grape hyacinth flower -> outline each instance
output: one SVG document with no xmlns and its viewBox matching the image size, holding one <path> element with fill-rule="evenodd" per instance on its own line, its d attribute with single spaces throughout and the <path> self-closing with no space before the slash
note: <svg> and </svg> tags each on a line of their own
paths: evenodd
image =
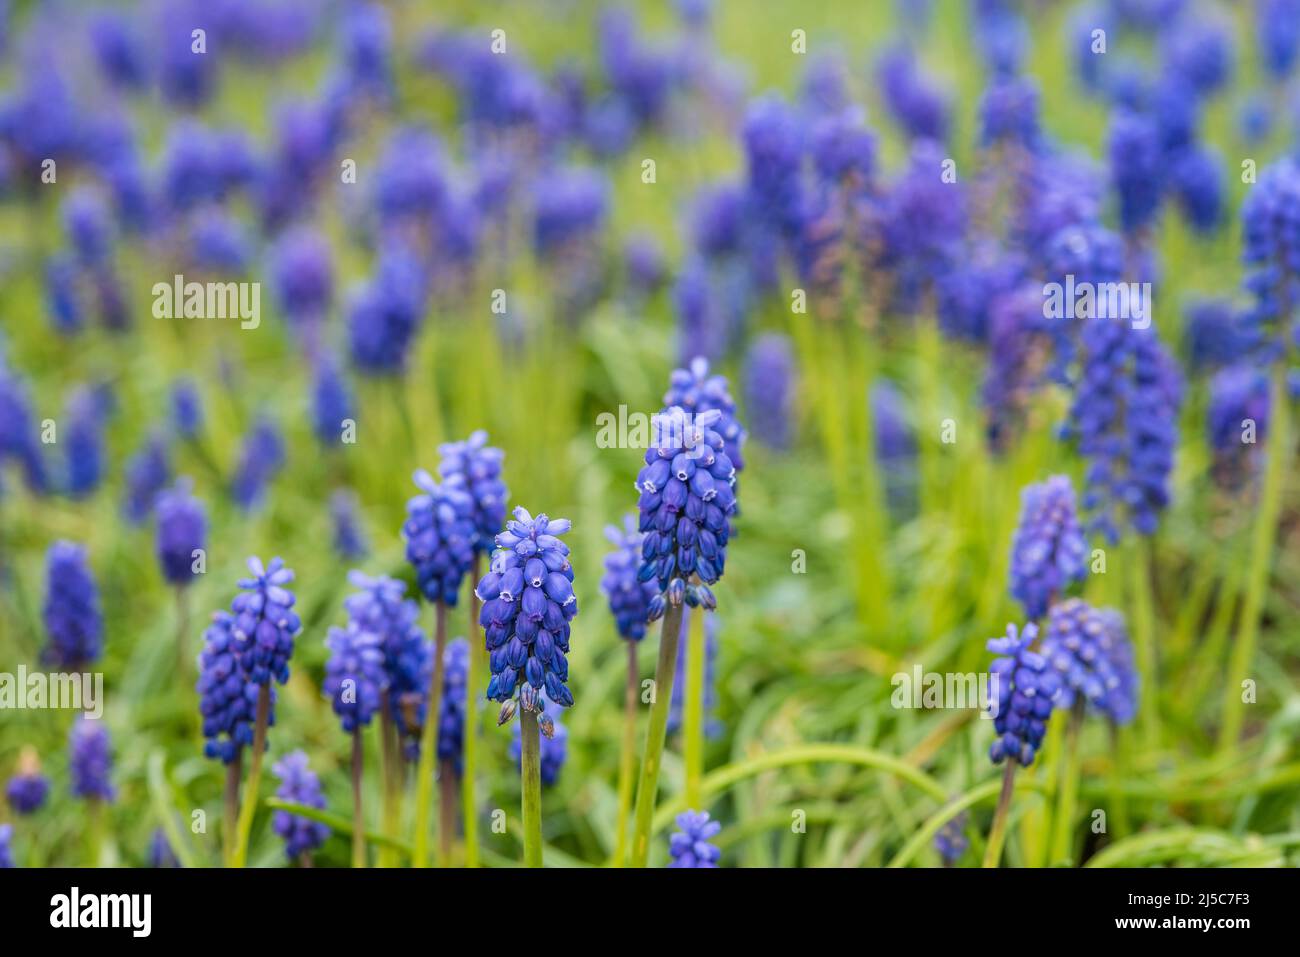
<svg viewBox="0 0 1300 957">
<path fill-rule="evenodd" d="M 168 482 L 170 469 L 166 445 L 162 437 L 154 435 L 145 444 L 127 463 L 125 469 L 125 481 L 127 489 L 124 511 L 128 521 L 135 525 L 142 523 L 153 508 L 157 497 Z"/>
<path fill-rule="evenodd" d="M 777 450 L 785 450 L 790 446 L 795 365 L 789 339 L 781 334 L 768 333 L 755 340 L 746 359 L 744 386 L 746 408 L 755 433 L 766 446 Z"/>
<path fill-rule="evenodd" d="M 204 755 L 230 766 L 241 756 L 243 746 L 252 745 L 259 686 L 249 680 L 242 663 L 240 644 L 233 635 L 233 617 L 227 612 L 216 612 L 204 633 L 204 647 L 199 658 L 199 676 L 195 688 L 200 698 L 199 708 L 205 740 Z M 274 725 L 274 694 L 268 714 L 268 723 Z"/>
<path fill-rule="evenodd" d="M 333 527 L 333 543 L 336 554 L 346 560 L 356 560 L 366 556 L 369 550 L 359 516 L 355 494 L 345 489 L 336 489 L 330 500 L 330 511 Z"/>
<path fill-rule="evenodd" d="M 635 516 L 625 515 L 623 528 L 611 525 L 605 527 L 605 536 L 616 548 L 605 557 L 605 574 L 600 585 L 608 598 L 610 611 L 615 621 L 620 637 L 636 643 L 645 636 L 649 615 L 650 602 L 657 593 L 654 583 L 640 580 L 638 576 L 641 560 L 642 534 L 637 530 Z"/>
<path fill-rule="evenodd" d="M 271 768 L 282 783 L 275 794 L 280 799 L 308 807 L 324 809 L 325 802 L 317 775 L 310 769 L 306 754 L 298 749 L 286 755 Z M 273 816 L 273 829 L 284 841 L 288 859 L 309 862 L 311 853 L 322 845 L 331 832 L 327 825 L 283 810 L 276 810 Z"/>
<path fill-rule="evenodd" d="M 578 611 L 568 546 L 559 538 L 572 527 L 569 519 L 550 519 L 544 512 L 534 516 L 522 507 L 516 507 L 505 529 L 497 535 L 489 572 L 478 584 L 474 593 L 483 604 L 480 617 L 492 672 L 486 697 L 503 703 L 498 722 L 502 725 L 520 711 L 525 864 L 528 868 L 542 866 L 540 789 L 541 773 L 540 735 L 554 735 L 554 720 L 543 712 L 546 698 L 564 708 L 575 702 L 567 683 L 570 623 Z"/>
<path fill-rule="evenodd" d="M 458 776 L 463 772 L 463 737 L 465 733 L 468 696 L 469 644 L 466 638 L 458 638 L 448 643 L 445 654 L 443 691 L 439 719 L 438 758 Z"/>
<path fill-rule="evenodd" d="M 965 834 L 968 816 L 964 810 L 946 822 L 935 835 L 934 844 L 942 862 L 945 867 L 952 867 L 959 861 L 969 846 L 969 841 Z"/>
<path fill-rule="evenodd" d="M 181 866 L 162 828 L 155 828 L 151 836 L 148 851 L 148 866 L 157 869 L 171 869 L 180 868 Z"/>
<path fill-rule="evenodd" d="M 1014 625 L 1008 625 L 1006 636 L 988 641 L 988 649 L 998 656 L 990 666 L 990 679 L 996 683 L 997 703 L 991 708 L 997 737 L 990 748 L 990 758 L 996 765 L 1006 760 L 1027 767 L 1032 764 L 1045 733 L 1047 720 L 1061 692 L 1061 683 L 1045 656 L 1030 649 L 1038 635 L 1038 627 L 1031 622 L 1018 632 Z"/>
<path fill-rule="evenodd" d="M 568 730 L 558 717 L 559 711 L 551 702 L 543 701 L 543 720 L 543 731 L 540 741 L 540 779 L 543 786 L 550 787 L 556 784 L 567 758 Z M 522 734 L 520 724 L 515 724 L 513 728 L 509 756 L 516 766 L 521 766 L 522 758 Z"/>
<path fill-rule="evenodd" d="M 345 628 L 330 627 L 326 642 L 330 655 L 326 664 L 322 690 L 340 721 L 344 731 L 352 733 L 369 724 L 381 706 L 387 682 L 381 638 L 378 634 L 360 629 L 354 621 Z"/>
<path fill-rule="evenodd" d="M 1210 403 L 1207 412 L 1207 432 L 1214 458 L 1212 472 L 1214 479 L 1220 487 L 1230 490 L 1239 489 L 1251 479 L 1257 456 L 1252 454 L 1258 442 L 1267 437 L 1270 414 L 1269 380 L 1266 373 L 1250 365 L 1238 364 L 1218 372 L 1211 381 Z"/>
<path fill-rule="evenodd" d="M 350 420 L 355 420 L 353 399 L 345 375 L 338 362 L 331 356 L 325 355 L 316 362 L 312 396 L 312 422 L 314 434 L 321 446 L 327 450 L 337 447 L 343 438 L 346 423 Z"/>
<path fill-rule="evenodd" d="M 34 748 L 27 746 L 21 751 L 16 772 L 9 780 L 6 786 L 6 798 L 9 805 L 17 814 L 24 815 L 32 814 L 43 806 L 48 796 L 50 786 L 48 778 L 42 774 L 38 756 Z"/>
<path fill-rule="evenodd" d="M 205 545 L 207 528 L 206 517 L 201 502 L 191 494 L 192 482 L 186 477 L 181 477 L 172 488 L 163 492 L 157 499 L 157 522 L 156 551 L 164 579 L 173 586 L 183 588 L 192 583 L 197 574 L 196 564 Z"/>
<path fill-rule="evenodd" d="M 65 671 L 79 671 L 99 659 L 102 652 L 102 638 L 103 622 L 97 586 L 89 565 L 84 547 L 67 541 L 56 541 L 48 550 L 46 560 L 47 591 L 43 609 L 44 622 L 49 642 L 42 659 Z"/>
<path fill-rule="evenodd" d="M 477 430 L 465 440 L 441 445 L 438 450 L 441 457 L 438 472 L 443 481 L 458 484 L 468 493 L 472 508 L 472 519 L 476 534 L 474 545 L 476 552 L 490 552 L 497 534 L 504 527 L 508 490 L 501 477 L 504 454 L 500 449 L 487 445 L 488 435 L 484 430 Z"/>
<path fill-rule="evenodd" d="M 11 843 L 13 832 L 13 827 L 9 824 L 0 824 L 0 869 L 11 869 L 16 866 L 12 855 Z"/>
<path fill-rule="evenodd" d="M 104 461 L 103 413 L 93 391 L 87 388 L 79 388 L 68 402 L 67 413 L 66 441 L 67 455 L 66 490 L 69 496 L 75 499 L 85 498 L 97 489 L 103 477 Z"/>
<path fill-rule="evenodd" d="M 191 380 L 183 379 L 174 383 L 171 390 L 171 413 L 172 425 L 177 435 L 184 439 L 194 439 L 202 425 L 202 407 L 197 388 Z"/>
<path fill-rule="evenodd" d="M 456 607 L 461 582 L 471 565 L 478 532 L 474 523 L 474 503 L 462 483 L 450 481 L 437 482 L 423 469 L 414 472 L 413 480 L 423 493 L 410 499 L 407 504 L 407 518 L 402 528 L 408 562 L 414 567 L 420 591 L 428 601 Z"/>
<path fill-rule="evenodd" d="M 266 486 L 283 467 L 285 454 L 283 440 L 278 429 L 268 420 L 260 418 L 246 438 L 241 453 L 239 464 L 231 485 L 231 495 L 242 510 L 249 511 L 262 501 Z"/>
<path fill-rule="evenodd" d="M 1042 645 L 1042 655 L 1059 676 L 1061 687 L 1059 706 L 1065 708 L 1088 705 L 1118 725 L 1130 723 L 1137 711 L 1137 678 L 1132 649 L 1120 615 L 1112 610 L 1097 610 L 1075 597 L 1052 607 Z"/>
<path fill-rule="evenodd" d="M 102 721 L 83 715 L 73 723 L 69 738 L 69 759 L 68 763 L 71 791 L 73 796 L 95 801 L 112 800 L 115 792 L 110 780 L 112 766 L 111 747 L 108 732 Z"/>
<path fill-rule="evenodd" d="M 1027 616 L 1032 619 L 1040 618 L 1071 584 L 1082 580 L 1086 573 L 1087 543 L 1076 515 L 1074 490 L 1068 477 L 1057 475 L 1042 483 L 1029 485 L 1023 490 L 1020 523 L 1013 539 L 1010 573 L 1011 593 L 1024 607 Z"/>
<path fill-rule="evenodd" d="M 711 820 L 707 811 L 687 810 L 676 817 L 677 831 L 670 838 L 669 851 L 671 858 L 668 868 L 716 868 L 721 855 L 720 850 L 708 842 L 721 831 L 721 823 Z"/>
</svg>

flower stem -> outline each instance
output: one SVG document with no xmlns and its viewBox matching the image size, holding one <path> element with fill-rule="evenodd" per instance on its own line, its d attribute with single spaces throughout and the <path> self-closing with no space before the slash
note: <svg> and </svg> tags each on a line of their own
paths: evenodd
<svg viewBox="0 0 1300 957">
<path fill-rule="evenodd" d="M 234 837 L 239 811 L 239 786 L 242 775 L 243 751 L 241 746 L 233 761 L 227 764 L 224 796 L 223 839 L 223 864 L 227 867 L 231 866 L 234 842 Z"/>
<path fill-rule="evenodd" d="M 632 800 L 632 790 L 635 771 L 635 739 L 639 678 L 637 662 L 637 642 L 627 640 L 627 675 L 625 695 L 624 722 L 621 752 L 618 791 L 617 836 L 613 864 L 616 868 L 626 865 L 627 833 Z"/>
<path fill-rule="evenodd" d="M 435 630 L 434 665 L 431 676 L 426 717 L 422 731 L 421 750 L 418 763 L 415 832 L 413 856 L 413 867 L 428 868 L 429 846 L 429 825 L 442 691 L 444 676 L 444 654 L 446 643 L 446 607 L 444 602 L 438 600 L 435 604 L 436 625 Z"/>
<path fill-rule="evenodd" d="M 253 818 L 256 808 L 266 742 L 269 714 L 271 689 L 269 683 L 261 685 L 258 696 L 252 758 L 237 826 L 235 845 L 232 854 L 231 867 L 243 868 L 246 863 L 249 837 Z"/>
<path fill-rule="evenodd" d="M 1064 748 L 1062 775 L 1054 824 L 1052 846 L 1049 860 L 1052 865 L 1072 865 L 1072 833 L 1080 775 L 1081 754 L 1079 746 L 1079 737 L 1084 714 L 1085 703 L 1082 698 L 1077 698 L 1071 710 Z"/>
<path fill-rule="evenodd" d="M 688 619 L 688 635 L 685 694 L 683 700 L 683 753 L 685 768 L 685 792 L 688 804 L 692 808 L 700 808 L 700 786 L 703 770 L 704 736 L 704 709 L 706 654 L 704 618 L 707 613 L 703 608 L 693 612 L 688 609 L 685 613 Z"/>
<path fill-rule="evenodd" d="M 651 709 L 636 801 L 635 820 L 631 866 L 645 867 L 648 859 L 650 837 L 675 672 L 683 609 L 681 605 L 670 605 L 664 616 L 656 671 L 654 699 Z"/>
<path fill-rule="evenodd" d="M 1132 564 L 1130 578 L 1133 600 L 1135 657 L 1141 680 L 1139 708 L 1140 721 L 1145 741 L 1152 746 L 1159 740 L 1158 686 L 1156 673 L 1157 665 L 1154 630 L 1155 625 L 1151 587 L 1150 554 L 1149 540 L 1144 536 L 1134 534 L 1131 547 Z"/>
<path fill-rule="evenodd" d="M 396 739 L 395 720 L 386 703 L 381 712 L 379 729 L 381 764 L 381 788 L 382 797 L 381 828 L 383 835 L 391 841 L 396 839 L 398 817 L 396 808 L 397 792 L 397 766 L 401 759 L 399 746 Z M 379 867 L 392 867 L 397 859 L 390 844 L 384 844 L 379 847 L 377 863 Z"/>
<path fill-rule="evenodd" d="M 474 636 L 481 634 L 478 623 L 479 607 L 477 596 L 471 587 L 469 599 L 469 629 L 466 634 L 471 636 L 467 676 L 466 704 L 463 735 L 463 769 L 461 779 L 461 795 L 465 867 L 478 867 L 477 802 L 475 793 L 479 727 L 479 688 L 486 669 L 486 648 L 483 639 L 475 640 Z M 476 552 L 472 571 L 471 584 L 476 584 L 480 577 L 481 556 Z"/>
<path fill-rule="evenodd" d="M 352 733 L 351 778 L 352 783 L 353 815 L 352 868 L 365 868 L 367 864 L 364 829 L 364 817 L 362 804 L 363 746 L 360 725 Z"/>
<path fill-rule="evenodd" d="M 96 868 L 100 866 L 104 827 L 104 816 L 103 803 L 99 798 L 93 797 L 87 800 L 88 809 L 87 814 L 88 819 L 87 838 L 87 867 Z"/>
<path fill-rule="evenodd" d="M 177 628 L 176 641 L 178 674 L 183 676 L 189 674 L 194 664 L 189 659 L 188 648 L 189 644 L 188 637 L 190 615 L 188 589 L 183 586 L 176 586 L 175 593 L 177 616 Z"/>
<path fill-rule="evenodd" d="M 995 868 L 999 866 L 1005 841 L 1009 812 L 1014 789 L 1014 779 L 1016 767 L 1016 762 L 1008 757 L 1005 768 L 998 803 L 990 832 L 983 864 L 983 868 Z"/>
<path fill-rule="evenodd" d="M 453 762 L 447 758 L 439 761 L 438 773 L 439 787 L 439 854 L 438 861 L 439 867 L 447 868 L 451 866 L 453 840 L 456 829 L 456 809 L 457 779 Z"/>
<path fill-rule="evenodd" d="M 1290 415 L 1286 363 L 1279 363 L 1272 372 L 1270 388 L 1270 418 L 1266 452 L 1267 457 L 1256 520 L 1253 530 L 1249 568 L 1237 639 L 1231 653 L 1219 741 L 1220 751 L 1234 747 L 1240 735 L 1243 722 L 1243 682 L 1249 678 L 1269 581 L 1290 445 Z"/>
<path fill-rule="evenodd" d="M 536 712 L 524 709 L 520 709 L 522 759 L 521 764 L 522 807 L 524 831 L 524 863 L 526 867 L 539 868 L 543 866 L 542 851 L 540 769 L 540 733 Z"/>
</svg>

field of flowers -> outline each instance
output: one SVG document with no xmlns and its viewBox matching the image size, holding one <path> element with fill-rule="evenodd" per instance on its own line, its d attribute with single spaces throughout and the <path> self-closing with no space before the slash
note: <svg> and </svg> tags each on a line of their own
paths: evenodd
<svg viewBox="0 0 1300 957">
<path fill-rule="evenodd" d="M 1300 0 L 961 0 L 588 2 L 185 0 L 111 4 L 0 1 L 0 867 L 519 867 L 1295 866 L 1300 860 L 1300 523 L 1293 414 L 1300 387 Z"/>
</svg>

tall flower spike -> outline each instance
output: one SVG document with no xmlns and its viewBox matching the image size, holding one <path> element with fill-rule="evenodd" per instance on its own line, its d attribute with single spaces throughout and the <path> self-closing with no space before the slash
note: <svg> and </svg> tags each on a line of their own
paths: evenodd
<svg viewBox="0 0 1300 957">
<path fill-rule="evenodd" d="M 687 368 L 674 370 L 670 378 L 670 386 L 664 397 L 665 408 L 680 407 L 693 416 L 716 409 L 721 414 L 712 428 L 723 438 L 725 450 L 738 475 L 743 469 L 742 448 L 747 434 L 736 418 L 736 407 L 724 375 L 709 375 L 709 361 L 702 357 L 694 357 Z"/>
<path fill-rule="evenodd" d="M 242 747 L 253 743 L 259 685 L 251 681 L 245 669 L 241 644 L 233 635 L 234 619 L 228 612 L 216 612 L 205 632 L 203 649 L 199 658 L 199 676 L 195 687 L 200 697 L 199 707 L 205 741 L 204 754 L 229 765 L 239 754 Z M 271 707 L 268 717 L 269 724 L 274 725 L 275 694 L 272 688 Z"/>
<path fill-rule="evenodd" d="M 245 439 L 236 473 L 232 481 L 232 495 L 236 503 L 244 510 L 250 510 L 262 500 L 266 486 L 280 470 L 284 463 L 284 444 L 281 434 L 270 421 L 264 419 L 258 421 Z"/>
<path fill-rule="evenodd" d="M 1061 597 L 1064 590 L 1085 576 L 1087 543 L 1076 515 L 1074 491 L 1068 477 L 1057 475 L 1042 483 L 1029 485 L 1023 490 L 1020 523 L 1013 539 L 1010 574 L 1012 595 L 1024 606 L 1027 617 L 1033 619 L 1041 617 L 1055 598 Z"/>
<path fill-rule="evenodd" d="M 301 629 L 301 622 L 293 607 L 296 600 L 294 594 L 284 587 L 294 579 L 293 571 L 285 567 L 282 559 L 275 557 L 265 566 L 257 556 L 248 558 L 247 566 L 254 577 L 239 580 L 238 586 L 245 591 L 236 596 L 231 605 L 233 614 L 232 633 L 241 648 L 241 661 L 251 681 L 259 685 L 268 685 L 272 679 L 283 685 L 289 678 L 289 660 L 293 651 L 293 639 Z"/>
<path fill-rule="evenodd" d="M 419 606 L 414 600 L 405 598 L 405 582 L 389 578 L 371 578 L 358 571 L 349 573 L 349 582 L 360 590 L 344 600 L 351 623 L 360 630 L 378 634 L 384 657 L 386 704 L 394 719 L 408 759 L 415 759 L 419 753 L 419 738 L 428 707 L 428 692 L 433 663 L 431 646 L 418 626 Z"/>
<path fill-rule="evenodd" d="M 795 365 L 789 339 L 781 334 L 768 333 L 755 340 L 747 356 L 744 383 L 747 414 L 759 439 L 770 448 L 785 450 L 790 444 Z"/>
<path fill-rule="evenodd" d="M 1069 708 L 1078 697 L 1118 724 L 1126 724 L 1135 716 L 1137 704 L 1138 677 L 1133 661 L 1133 653 L 1121 616 L 1113 610 L 1096 610 L 1076 597 L 1053 607 L 1042 646 L 1042 654 L 1060 677 L 1062 688 L 1060 706 Z"/>
<path fill-rule="evenodd" d="M 712 427 L 722 419 L 722 411 L 714 409 L 692 417 L 678 406 L 656 415 L 652 429 L 652 447 L 646 451 L 645 464 L 637 477 L 639 528 L 643 533 L 640 580 L 657 582 L 661 593 L 651 605 L 652 620 L 663 613 L 664 603 L 680 604 L 686 593 L 687 579 L 696 575 L 705 587 L 716 582 L 723 573 L 731 518 L 737 505 L 734 493 L 735 469 L 724 448 L 724 440 Z M 707 606 L 712 602 L 711 592 L 703 603 Z"/>
<path fill-rule="evenodd" d="M 625 516 L 623 529 L 610 525 L 605 528 L 605 536 L 616 548 L 605 557 L 605 574 L 600 585 L 608 598 L 610 611 L 615 620 L 619 635 L 626 640 L 639 641 L 645 636 L 649 615 L 650 603 L 658 592 L 654 584 L 638 578 L 643 535 L 637 530 L 635 515 Z"/>
<path fill-rule="evenodd" d="M 127 489 L 124 505 L 124 512 L 129 522 L 138 525 L 146 519 L 153 508 L 158 495 L 168 482 L 170 469 L 166 445 L 161 436 L 152 436 L 128 461 L 125 467 L 125 482 Z"/>
<path fill-rule="evenodd" d="M 47 592 L 43 610 L 44 624 L 50 641 L 42 655 L 45 661 L 68 671 L 75 671 L 98 660 L 102 652 L 102 618 L 98 590 L 83 547 L 67 541 L 57 541 L 48 549 L 46 561 Z"/>
<path fill-rule="evenodd" d="M 281 799 L 321 810 L 326 806 L 317 775 L 311 770 L 305 753 L 299 749 L 286 755 L 271 768 L 282 782 L 275 795 Z M 273 817 L 273 829 L 285 841 L 286 853 L 290 859 L 296 859 L 319 848 L 330 834 L 328 825 L 282 810 L 276 810 Z"/>
<path fill-rule="evenodd" d="M 504 703 L 515 698 L 517 689 L 519 706 L 526 711 L 542 711 L 541 692 L 563 708 L 575 703 L 567 684 L 570 623 L 578 611 L 568 547 L 559 537 L 571 528 L 569 519 L 550 519 L 543 513 L 534 518 L 525 508 L 516 507 L 504 531 L 497 535 L 490 571 L 477 585 L 476 594 L 483 603 L 479 622 L 484 628 L 492 675 L 487 690 L 487 698 Z"/>
<path fill-rule="evenodd" d="M 468 696 L 469 644 L 466 638 L 456 638 L 447 645 L 444 656 L 444 678 L 440 709 L 438 741 L 438 757 L 440 761 L 451 761 L 457 775 L 462 774 L 463 746 Z M 545 769 L 545 753 L 543 749 L 543 774 Z"/>
<path fill-rule="evenodd" d="M 688 810 L 677 816 L 676 823 L 679 830 L 671 836 L 669 849 L 671 860 L 668 866 L 672 868 L 716 868 L 721 855 L 720 850 L 708 842 L 721 831 L 721 823 L 710 820 L 709 812 Z"/>
<path fill-rule="evenodd" d="M 459 482 L 437 482 L 423 469 L 414 472 L 414 482 L 423 492 L 407 502 L 407 518 L 402 529 L 406 544 L 406 558 L 415 569 L 419 588 L 429 602 L 442 602 L 451 607 L 456 607 L 461 582 L 472 564 L 476 533 L 473 518 L 473 502 Z"/>
<path fill-rule="evenodd" d="M 388 678 L 384 666 L 384 653 L 379 635 L 359 628 L 354 621 L 347 628 L 331 627 L 326 640 L 331 655 L 326 663 L 323 691 L 340 719 L 344 731 L 351 732 L 370 723 L 376 711 L 380 708 Z"/>
<path fill-rule="evenodd" d="M 190 494 L 191 484 L 188 478 L 182 478 L 170 489 L 160 495 L 157 504 L 157 522 L 156 551 L 164 577 L 168 583 L 177 586 L 189 585 L 196 576 L 194 569 L 197 551 L 206 547 L 206 517 L 201 503 Z"/>
<path fill-rule="evenodd" d="M 6 787 L 6 798 L 10 806 L 17 814 L 24 815 L 32 814 L 43 806 L 48 796 L 50 786 L 49 781 L 41 772 L 40 763 L 35 749 L 28 746 L 21 751 L 17 772 L 9 780 Z"/>
<path fill-rule="evenodd" d="M 440 445 L 439 475 L 446 481 L 462 483 L 472 502 L 473 521 L 477 536 L 474 548 L 485 553 L 491 551 L 495 536 L 505 525 L 506 505 L 509 494 L 501 475 L 504 454 L 500 449 L 487 445 L 488 435 L 484 430 L 477 430 L 464 441 Z"/>
<path fill-rule="evenodd" d="M 988 650 L 999 656 L 990 665 L 990 678 L 995 684 L 996 710 L 992 710 L 995 730 L 998 736 L 990 748 L 990 758 L 997 765 L 1007 758 L 1027 768 L 1031 765 L 1044 736 L 1048 719 L 1060 692 L 1060 680 L 1045 656 L 1029 649 L 1038 636 L 1037 625 L 1029 623 L 1018 633 L 1014 624 L 1008 624 L 1006 636 L 988 641 Z"/>
<path fill-rule="evenodd" d="M 69 735 L 69 777 L 73 796 L 89 799 L 112 800 L 115 790 L 109 780 L 112 768 L 111 747 L 108 732 L 102 721 L 83 715 L 74 722 Z"/>
</svg>

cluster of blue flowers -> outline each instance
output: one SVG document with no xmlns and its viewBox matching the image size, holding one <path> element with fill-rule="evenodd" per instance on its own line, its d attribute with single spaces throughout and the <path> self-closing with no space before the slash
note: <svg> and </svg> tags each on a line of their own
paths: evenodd
<svg viewBox="0 0 1300 957">
<path fill-rule="evenodd" d="M 205 548 L 207 527 L 206 517 L 202 505 L 191 493 L 191 484 L 188 479 L 180 479 L 172 489 L 162 492 L 157 501 L 156 552 L 165 580 L 174 586 L 183 587 L 191 584 L 196 575 L 196 552 Z"/>
<path fill-rule="evenodd" d="M 67 541 L 57 541 L 47 551 L 46 566 L 47 591 L 43 609 L 43 618 L 49 641 L 44 654 L 45 660 L 65 671 L 78 671 L 100 659 L 103 642 L 103 619 L 97 586 L 84 547 Z"/>
<path fill-rule="evenodd" d="M 1013 540 L 1010 573 L 1011 593 L 1024 607 L 1028 618 L 1037 619 L 1047 612 L 1049 606 L 1073 583 L 1082 580 L 1086 571 L 1087 542 L 1077 519 L 1073 487 L 1066 476 L 1054 476 L 1043 483 L 1030 485 L 1023 490 L 1021 519 Z"/>
<path fill-rule="evenodd" d="M 419 470 L 414 475 L 414 482 L 423 492 L 407 501 L 407 518 L 402 529 L 406 544 L 406 557 L 415 569 L 421 594 L 430 602 L 442 602 L 451 607 L 456 607 L 462 580 L 470 568 L 479 534 L 474 521 L 474 500 L 460 481 L 437 482 L 427 471 Z"/>
<path fill-rule="evenodd" d="M 638 578 L 641 556 L 642 534 L 637 530 L 635 516 L 627 515 L 622 529 L 612 525 L 606 527 L 605 536 L 616 548 L 605 557 L 605 574 L 600 585 L 607 596 L 611 614 L 614 618 L 619 636 L 632 641 L 640 641 L 646 634 L 650 604 L 657 592 L 656 585 Z"/>
<path fill-rule="evenodd" d="M 709 812 L 688 810 L 678 815 L 676 819 L 678 831 L 671 835 L 669 849 L 671 860 L 668 866 L 674 868 L 716 868 L 721 855 L 719 849 L 709 842 L 721 831 L 721 823 L 710 820 Z"/>
<path fill-rule="evenodd" d="M 1121 616 L 1113 610 L 1096 610 L 1076 597 L 1055 605 L 1051 610 L 1041 649 L 1043 656 L 1060 676 L 1062 691 L 1059 706 L 1068 708 L 1078 699 L 1118 724 L 1131 722 L 1137 710 L 1138 679 L 1133 660 L 1133 653 Z"/>
<path fill-rule="evenodd" d="M 281 799 L 312 808 L 324 809 L 326 805 L 317 775 L 310 769 L 306 754 L 299 750 L 291 752 L 274 764 L 272 770 L 279 777 L 281 784 L 275 795 Z M 283 810 L 276 810 L 273 816 L 273 830 L 284 840 L 287 857 L 296 859 L 319 848 L 329 836 L 330 830 L 327 825 Z"/>
<path fill-rule="evenodd" d="M 70 731 L 68 765 L 72 796 L 92 800 L 112 800 L 116 793 L 110 779 L 112 768 L 111 744 L 107 728 L 101 721 L 83 715 L 74 722 Z"/>
<path fill-rule="evenodd" d="M 8 804 L 19 815 L 29 815 L 40 809 L 47 799 L 50 788 L 49 780 L 41 773 L 40 764 L 35 751 L 26 747 L 20 755 L 18 771 L 7 782 L 5 793 Z"/>
<path fill-rule="evenodd" d="M 468 686 L 470 646 L 466 638 L 457 638 L 447 644 L 444 655 L 444 676 L 440 710 L 437 743 L 439 761 L 450 762 L 456 774 L 460 775 L 463 770 L 463 751 L 468 707 L 470 699 Z M 543 751 L 543 773 L 545 770 L 545 751 Z"/>
<path fill-rule="evenodd" d="M 1006 636 L 989 640 L 987 649 L 998 656 L 989 667 L 990 680 L 994 682 L 997 699 L 990 707 L 997 736 L 990 748 L 990 758 L 996 764 L 1011 760 L 1026 768 L 1032 764 L 1046 731 L 1046 724 L 1061 692 L 1061 680 L 1045 656 L 1031 648 L 1038 636 L 1038 627 L 1031 622 L 1018 631 L 1014 625 L 1008 625 Z"/>
<path fill-rule="evenodd" d="M 445 481 L 463 485 L 470 498 L 473 524 L 477 534 L 474 547 L 477 551 L 490 552 L 496 535 L 505 524 L 506 505 L 510 493 L 500 475 L 505 454 L 499 449 L 487 444 L 488 436 L 484 430 L 477 430 L 465 440 L 440 446 L 439 474 Z"/>
<path fill-rule="evenodd" d="M 479 623 L 484 627 L 492 674 L 487 691 L 488 699 L 504 702 L 516 700 L 525 711 L 541 711 L 541 693 L 562 707 L 572 706 L 574 699 L 567 685 L 570 623 L 579 610 L 572 586 L 573 570 L 568 557 L 570 549 L 559 537 L 572 527 L 567 519 L 550 519 L 543 513 L 535 517 L 519 506 L 513 512 L 514 517 L 498 535 L 489 573 L 478 584 L 474 592 L 483 603 Z"/>
</svg>

